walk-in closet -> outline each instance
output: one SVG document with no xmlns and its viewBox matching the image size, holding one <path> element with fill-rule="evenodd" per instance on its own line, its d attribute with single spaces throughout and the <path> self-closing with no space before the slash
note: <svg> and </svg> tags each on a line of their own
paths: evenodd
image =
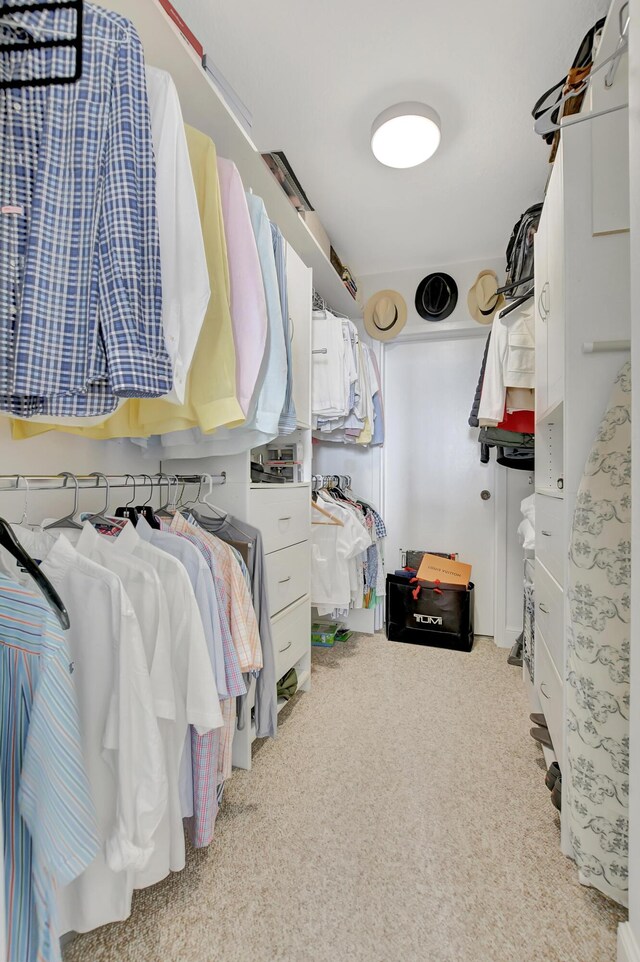
<svg viewBox="0 0 640 962">
<path fill-rule="evenodd" d="M 640 962 L 640 565 L 634 494 L 640 504 L 635 376 L 640 364 L 640 0 L 370 4 L 161 0 L 2 0 L 0 9 L 0 962 Z"/>
</svg>

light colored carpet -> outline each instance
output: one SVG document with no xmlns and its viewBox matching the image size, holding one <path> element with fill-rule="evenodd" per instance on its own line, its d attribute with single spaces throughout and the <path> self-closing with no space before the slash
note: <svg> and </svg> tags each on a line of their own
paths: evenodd
<svg viewBox="0 0 640 962">
<path fill-rule="evenodd" d="M 415 962 L 615 962 L 616 926 L 625 913 L 594 891 L 580 886 L 573 865 L 559 852 L 559 822 L 545 786 L 542 753 L 529 737 L 528 709 L 519 670 L 506 664 L 506 652 L 481 639 L 471 654 L 394 644 L 379 636 L 358 636 L 334 651 L 314 651 L 313 692 L 299 696 L 285 711 L 278 740 L 257 744 L 252 773 L 236 772 L 227 787 L 213 845 L 208 851 L 190 852 L 186 870 L 138 896 L 130 920 L 77 939 L 66 952 L 68 962 Z"/>
</svg>

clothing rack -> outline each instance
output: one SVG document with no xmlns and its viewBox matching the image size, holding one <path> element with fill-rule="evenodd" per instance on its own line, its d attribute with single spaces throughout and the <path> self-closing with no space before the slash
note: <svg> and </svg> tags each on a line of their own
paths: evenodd
<svg viewBox="0 0 640 962">
<path fill-rule="evenodd" d="M 89 490 L 99 488 L 128 488 L 182 485 L 197 485 L 205 482 L 219 485 L 226 484 L 226 471 L 219 475 L 197 474 L 181 475 L 169 474 L 151 475 L 147 474 L 135 475 L 130 474 L 107 476 L 103 474 L 76 475 L 69 473 L 62 475 L 0 475 L 0 491 L 22 491 L 26 489 L 32 492 L 62 490 L 69 487 L 69 481 L 80 489 Z M 19 487 L 23 481 L 25 488 Z"/>
<path fill-rule="evenodd" d="M 603 340 L 599 341 L 583 342 L 582 347 L 582 353 L 587 354 L 596 353 L 624 351 L 629 351 L 631 347 L 631 340 Z"/>
<path fill-rule="evenodd" d="M 314 475 L 312 479 L 312 490 L 317 491 L 323 488 L 330 490 L 337 488 L 350 489 L 352 481 L 351 476 L 345 475 L 331 475 L 327 476 L 319 475 Z"/>
<path fill-rule="evenodd" d="M 24 3 L 8 7 L 3 5 L 0 9 L 0 28 L 4 22 L 8 22 L 10 27 L 20 30 L 20 22 L 13 19 L 20 14 L 31 14 L 45 11 L 56 12 L 62 10 L 75 11 L 75 35 L 70 37 L 56 38 L 48 40 L 36 40 L 31 37 L 27 40 L 8 43 L 0 43 L 0 55 L 5 54 L 11 55 L 39 50 L 51 50 L 67 48 L 75 52 L 75 64 L 73 73 L 63 76 L 32 77 L 27 79 L 9 80 L 0 79 L 0 89 L 16 89 L 28 87 L 43 87 L 76 83 L 82 77 L 83 45 L 83 24 L 84 0 L 48 0 L 48 2 Z"/>
<path fill-rule="evenodd" d="M 335 310 L 328 305 L 326 301 L 318 292 L 314 290 L 313 293 L 312 310 L 315 312 L 328 312 L 337 317 L 347 320 L 349 320 L 348 316 L 340 312 Z"/>
</svg>

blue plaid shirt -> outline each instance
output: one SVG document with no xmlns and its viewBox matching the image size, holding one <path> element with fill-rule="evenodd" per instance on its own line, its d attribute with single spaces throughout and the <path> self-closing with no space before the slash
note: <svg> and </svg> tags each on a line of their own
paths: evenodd
<svg viewBox="0 0 640 962">
<path fill-rule="evenodd" d="M 160 260 L 155 188 L 155 167 L 142 47 L 133 26 L 125 18 L 86 3 L 82 79 L 76 84 L 0 91 L 0 410 L 19 415 L 94 415 L 114 411 L 118 397 L 157 397 L 171 390 L 172 375 L 163 335 Z M 0 41 L 67 38 L 75 34 L 75 12 L 68 10 L 6 15 L 0 22 Z M 6 80 L 72 74 L 75 54 L 68 47 L 11 54 L 4 45 L 0 54 L 0 76 Z"/>
</svg>

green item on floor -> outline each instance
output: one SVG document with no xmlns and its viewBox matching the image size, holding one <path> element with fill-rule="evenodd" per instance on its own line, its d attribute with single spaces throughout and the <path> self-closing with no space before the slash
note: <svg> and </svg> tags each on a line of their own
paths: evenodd
<svg viewBox="0 0 640 962">
<path fill-rule="evenodd" d="M 352 630 L 345 628 L 340 628 L 337 632 L 335 638 L 336 641 L 345 642 L 349 640 L 353 634 Z"/>
<path fill-rule="evenodd" d="M 337 623 L 314 623 L 311 629 L 311 642 L 312 646 L 321 647 L 333 647 L 336 640 L 336 635 L 340 627 Z"/>
<path fill-rule="evenodd" d="M 288 701 L 297 692 L 298 684 L 298 678 L 295 668 L 293 668 L 277 683 L 277 697 L 278 699 L 282 698 Z"/>
</svg>

